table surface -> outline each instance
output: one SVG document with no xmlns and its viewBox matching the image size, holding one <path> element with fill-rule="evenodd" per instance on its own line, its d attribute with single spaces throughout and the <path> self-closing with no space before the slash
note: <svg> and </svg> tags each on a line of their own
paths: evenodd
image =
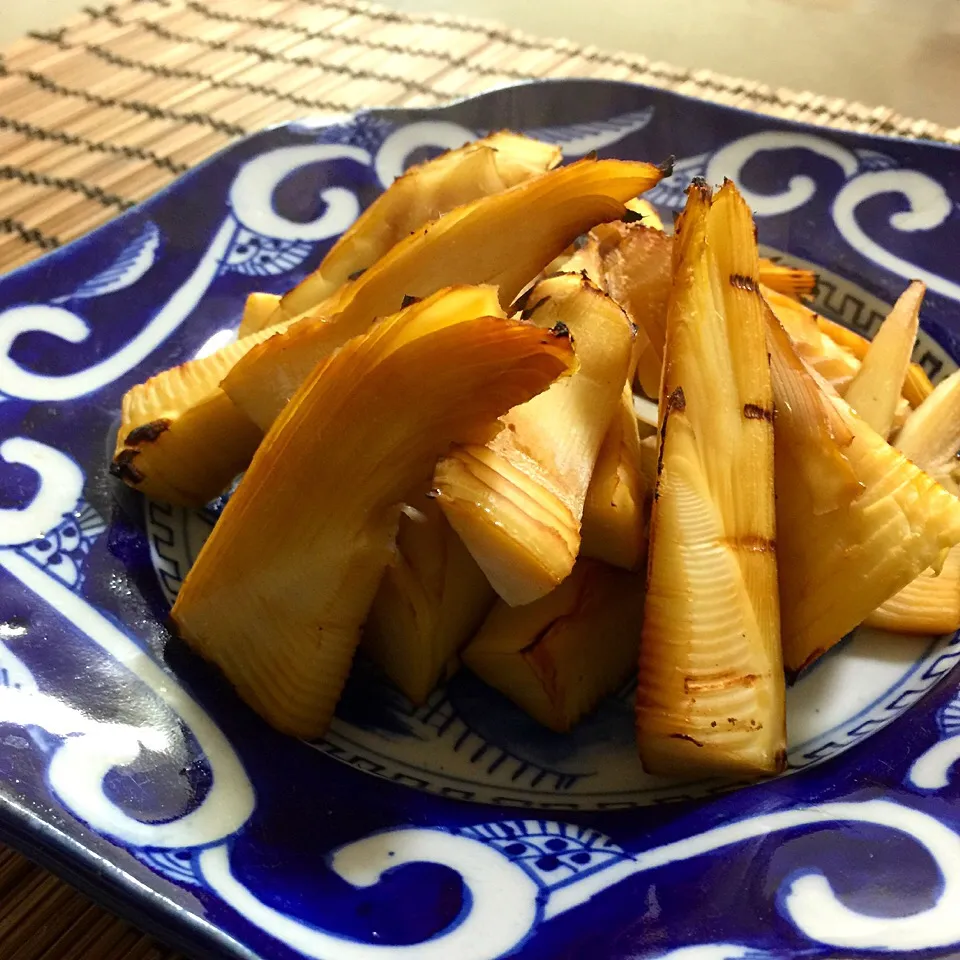
<svg viewBox="0 0 960 960">
<path fill-rule="evenodd" d="M 0 20 L 0 45 L 4 45 L 0 83 L 0 149 L 7 181 L 0 197 L 0 274 L 78 236 L 146 197 L 236 137 L 272 122 L 381 104 L 430 105 L 528 76 L 587 76 L 634 80 L 780 116 L 854 130 L 931 137 L 960 144 L 960 104 L 949 95 L 960 90 L 960 0 L 915 0 L 901 13 L 899 0 L 596 0 L 589 4 L 552 0 L 546 17 L 538 0 L 394 0 L 393 8 L 485 15 L 544 36 L 564 35 L 601 48 L 632 50 L 632 54 L 603 53 L 570 43 L 533 40 L 481 25 L 452 23 L 440 17 L 416 21 L 356 0 L 165 0 L 124 0 L 89 10 L 59 30 L 60 21 L 80 11 L 85 0 L 8 0 Z M 13 852 L 0 847 L 0 960 L 173 960 L 173 954 Z M 831 94 L 795 96 L 776 88 L 782 84 Z M 940 122 L 954 131 L 928 122 L 907 123 L 898 113 Z M 249 73 L 251 49 L 263 60 L 255 74 Z M 856 105 L 855 100 L 894 108 L 873 110 Z M 13 43 L 27 30 L 45 32 Z"/>
<path fill-rule="evenodd" d="M 952 127 L 960 123 L 960 0 L 743 0 L 555 0 L 385 0 L 388 6 L 407 11 L 433 11 L 490 18 L 540 36 L 562 36 L 606 49 L 627 50 L 689 68 L 706 69 L 797 90 L 809 90 L 870 105 L 885 105 L 904 115 L 925 118 Z M 92 0 L 9 0 L 0 23 L 0 45 L 30 30 L 47 28 L 89 4 Z"/>
</svg>

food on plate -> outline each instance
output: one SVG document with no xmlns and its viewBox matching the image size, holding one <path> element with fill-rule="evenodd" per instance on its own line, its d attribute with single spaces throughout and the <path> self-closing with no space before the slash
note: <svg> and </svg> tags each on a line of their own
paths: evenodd
<svg viewBox="0 0 960 960">
<path fill-rule="evenodd" d="M 326 731 L 359 643 L 361 630 L 391 555 L 405 494 L 427 480 L 436 461 L 453 442 L 484 442 L 496 428 L 498 416 L 542 391 L 575 365 L 569 335 L 505 318 L 465 312 L 442 291 L 424 302 L 385 320 L 316 367 L 271 428 L 182 585 L 171 615 L 179 634 L 200 654 L 217 664 L 244 699 L 277 729 L 303 737 L 319 737 Z"/>
<path fill-rule="evenodd" d="M 425 492 L 409 498 L 399 521 L 395 556 L 388 563 L 363 629 L 362 649 L 414 705 L 423 705 L 445 673 L 455 671 L 458 651 L 472 637 L 496 599 L 495 590 L 447 521 L 433 497 Z"/>
<path fill-rule="evenodd" d="M 752 776 L 777 773 L 785 764 L 785 692 L 780 643 L 774 493 L 773 401 L 752 217 L 732 182 L 727 182 L 714 197 L 705 182 L 693 182 L 685 209 L 678 221 L 673 289 L 668 306 L 661 390 L 660 451 L 651 517 L 646 601 L 639 658 L 636 715 L 638 748 L 645 768 L 652 773 L 686 777 L 717 773 Z"/>
<path fill-rule="evenodd" d="M 940 383 L 907 419 L 897 437 L 895 445 L 909 460 L 921 468 L 953 494 L 960 492 L 958 481 L 960 470 L 956 452 L 960 447 L 960 372 L 956 372 Z M 873 611 L 864 621 L 869 626 L 905 633 L 942 634 L 960 630 L 960 545 L 949 549 L 939 568 L 930 568 Z"/>
<path fill-rule="evenodd" d="M 643 471 L 637 418 L 634 413 L 632 388 L 625 384 L 621 401 L 599 451 L 584 503 L 580 551 L 581 556 L 602 560 L 611 565 L 628 570 L 639 570 L 646 559 L 646 500 L 654 485 L 648 482 Z"/>
<path fill-rule="evenodd" d="M 129 389 L 124 395 L 111 472 L 129 485 L 154 499 L 190 506 L 202 505 L 220 494 L 248 464 L 262 438 L 262 433 L 230 400 L 220 388 L 220 382 L 244 353 L 271 333 L 263 331 L 223 347 L 207 357 L 190 360 Z"/>
<path fill-rule="evenodd" d="M 219 667 L 245 700 L 277 729 L 308 738 L 325 734 L 358 648 L 417 707 L 456 669 L 469 669 L 552 731 L 566 732 L 636 673 L 635 726 L 639 757 L 649 772 L 676 778 L 771 776 L 785 765 L 785 684 L 861 623 L 903 635 L 960 630 L 960 371 L 934 387 L 912 358 L 924 288 L 914 281 L 870 341 L 818 314 L 803 300 L 817 287 L 815 273 L 760 258 L 751 214 L 733 182 L 717 191 L 695 180 L 674 231 L 639 194 L 668 172 L 651 164 L 589 158 L 560 168 L 557 148 L 503 131 L 416 167 L 387 190 L 333 247 L 315 272 L 285 296 L 254 292 L 244 306 L 240 340 L 159 374 L 125 394 L 112 471 L 147 496 L 195 507 L 220 494 L 243 474 L 179 593 L 171 618 L 181 637 Z"/>
<path fill-rule="evenodd" d="M 623 200 L 655 184 L 664 172 L 650 164 L 587 160 L 549 172 L 504 192 L 461 206 L 401 241 L 358 278 L 346 284 L 318 310 L 318 315 L 288 327 L 283 335 L 270 338 L 238 364 L 223 385 L 228 394 L 255 422 L 266 428 L 314 364 L 352 337 L 365 332 L 374 318 L 399 309 L 406 297 L 429 295 L 439 288 L 456 284 L 491 284 L 497 288 L 501 305 L 506 308 L 537 273 L 581 233 L 600 222 L 623 215 Z M 251 391 L 262 400 L 265 392 L 272 392 L 271 404 L 250 403 Z"/>
<path fill-rule="evenodd" d="M 621 686 L 635 669 L 644 604 L 643 576 L 620 570 L 594 560 L 580 558 L 569 576 L 554 591 L 527 605 L 512 607 L 500 599 L 462 655 L 465 664 L 486 682 L 523 708 L 526 713 L 548 728 L 560 732 L 568 731 L 606 696 Z"/>
<path fill-rule="evenodd" d="M 267 322 L 274 323 L 304 315 L 337 291 L 360 272 L 370 267 L 400 241 L 442 215 L 480 198 L 500 193 L 557 166 L 562 156 L 558 147 L 507 131 L 501 131 L 410 168 L 379 196 L 335 243 L 317 270 L 283 298 L 278 313 Z M 241 335 L 249 331 L 241 325 Z"/>
<path fill-rule="evenodd" d="M 862 359 L 861 367 L 843 394 L 846 401 L 859 417 L 883 437 L 889 436 L 894 423 L 918 330 L 920 309 L 926 287 L 921 281 L 913 281 L 897 302 L 881 326 Z"/>
<path fill-rule="evenodd" d="M 777 535 L 784 660 L 788 671 L 795 674 L 818 658 L 883 603 L 910 583 L 960 540 L 960 501 L 889 444 L 839 397 L 831 393 L 801 361 L 776 318 L 768 313 L 769 342 L 777 414 L 776 431 Z"/>
<path fill-rule="evenodd" d="M 532 323 L 545 328 L 566 328 L 572 333 L 578 364 L 574 374 L 500 418 L 505 427 L 485 445 L 456 446 L 438 465 L 433 477 L 439 505 L 501 598 L 511 605 L 529 604 L 552 590 L 569 575 L 580 549 L 580 528 L 586 496 L 599 450 L 621 400 L 629 369 L 633 340 L 632 328 L 622 308 L 579 274 L 562 274 L 538 283 L 527 300 L 524 314 Z"/>
</svg>

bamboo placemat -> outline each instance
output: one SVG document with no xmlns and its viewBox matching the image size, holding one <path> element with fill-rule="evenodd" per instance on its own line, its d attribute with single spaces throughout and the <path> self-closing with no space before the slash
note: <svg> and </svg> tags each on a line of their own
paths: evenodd
<svg viewBox="0 0 960 960">
<path fill-rule="evenodd" d="M 577 76 L 632 80 L 735 106 L 838 128 L 960 143 L 960 129 L 904 118 L 891 111 L 809 93 L 799 93 L 699 70 L 690 71 L 632 54 L 604 52 L 565 41 L 535 38 L 486 23 L 442 16 L 410 16 L 355 0 L 129 0 L 87 10 L 57 30 L 34 34 L 0 51 L 0 181 L 5 181 L 0 202 L 0 273 L 84 233 L 145 198 L 231 140 L 265 125 L 297 117 L 344 114 L 366 106 L 427 106 L 512 81 L 548 76 Z M 0 848 L 0 960 L 177 960 L 173 953 L 96 907 L 83 896 L 12 851 Z"/>
</svg>

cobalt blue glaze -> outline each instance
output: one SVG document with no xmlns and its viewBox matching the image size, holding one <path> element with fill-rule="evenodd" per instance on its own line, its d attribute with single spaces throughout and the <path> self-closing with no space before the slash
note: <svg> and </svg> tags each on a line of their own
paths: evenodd
<svg viewBox="0 0 960 960">
<path fill-rule="evenodd" d="M 0 281 L 0 833 L 103 900 L 197 956 L 342 959 L 375 957 L 674 958 L 942 955 L 960 942 L 960 803 L 950 770 L 960 753 L 960 708 L 954 675 L 933 686 L 955 663 L 957 638 L 933 645 L 903 683 L 903 716 L 847 733 L 852 746 L 790 777 L 703 799 L 604 812 L 571 802 L 560 780 L 554 797 L 528 807 L 457 801 L 455 789 L 371 777 L 369 755 L 315 747 L 275 734 L 246 709 L 220 679 L 166 632 L 167 603 L 148 544 L 141 497 L 119 486 L 106 471 L 123 391 L 158 370 L 189 359 L 218 331 L 234 327 L 249 290 L 285 291 L 317 265 L 340 228 L 319 192 L 340 187 L 359 209 L 379 194 L 393 167 L 438 151 L 462 127 L 474 135 L 505 126 L 564 142 L 569 157 L 597 145 L 601 155 L 677 161 L 676 187 L 660 187 L 653 198 L 669 211 L 691 175 L 716 173 L 722 151 L 757 136 L 724 162 L 754 197 L 761 243 L 825 267 L 887 304 L 916 272 L 928 280 L 923 330 L 944 350 L 924 363 L 935 377 L 960 358 L 960 152 L 938 145 L 843 133 L 783 122 L 633 85 L 594 81 L 557 81 L 506 88 L 442 109 L 373 111 L 336 125 L 290 124 L 243 139 L 128 214 Z M 251 195 L 230 198 L 230 186 L 261 157 L 326 143 L 344 154 L 296 164 L 272 184 L 273 166 L 250 184 L 268 184 L 266 210 L 280 235 L 266 231 Z M 352 728 L 403 738 L 412 728 L 392 706 L 371 711 L 361 676 L 340 711 Z M 457 714 L 482 726 L 487 694 L 464 676 L 447 691 Z M 141 358 L 97 376 L 90 371 L 157 327 L 165 309 L 169 330 Z M 543 739 L 530 762 L 565 769 L 564 747 Z M 195 698 L 214 723 L 205 728 L 178 691 Z M 494 713 L 482 735 L 496 742 L 507 722 Z M 387 137 L 427 122 L 406 144 Z M 377 884 L 362 876 L 364 864 L 385 871 Z M 147 676 L 154 660 L 167 671 L 166 680 Z M 89 757 L 107 757 L 100 777 Z M 179 289 L 182 318 L 169 307 Z M 189 279 L 206 262 L 211 275 Z"/>
</svg>

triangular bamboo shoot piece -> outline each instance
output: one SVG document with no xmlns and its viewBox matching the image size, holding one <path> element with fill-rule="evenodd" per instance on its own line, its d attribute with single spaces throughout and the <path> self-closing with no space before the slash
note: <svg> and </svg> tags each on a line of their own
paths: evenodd
<svg viewBox="0 0 960 960">
<path fill-rule="evenodd" d="M 263 435 L 218 387 L 221 379 L 245 353 L 271 334 L 268 330 L 229 344 L 205 357 L 189 361 L 162 372 L 127 391 L 122 400 L 121 421 L 110 471 L 134 488 L 155 499 L 187 506 L 201 506 L 220 494 L 247 465 Z"/>
<path fill-rule="evenodd" d="M 463 662 L 483 680 L 508 697 L 542 725 L 561 733 L 569 730 L 626 680 L 636 661 L 644 599 L 643 578 L 592 560 L 580 559 L 569 576 L 557 589 L 531 604 L 514 608 L 499 600 L 463 654 Z"/>
<path fill-rule="evenodd" d="M 397 555 L 385 571 L 363 631 L 362 647 L 415 706 L 424 703 L 464 644 L 472 637 L 495 601 L 495 592 L 432 498 L 418 496 L 409 504 L 416 510 L 401 515 L 396 548 Z"/>
<path fill-rule="evenodd" d="M 578 362 L 577 372 L 502 418 L 506 426 L 487 446 L 455 448 L 437 467 L 434 479 L 441 508 L 500 596 L 511 605 L 529 603 L 549 592 L 570 573 L 579 551 L 581 521 L 589 482 L 602 442 L 618 406 L 629 365 L 633 334 L 629 320 L 613 301 L 580 275 L 563 274 L 540 283 L 528 301 L 528 316 L 541 327 L 565 326 L 573 336 Z"/>
<path fill-rule="evenodd" d="M 897 438 L 897 447 L 912 462 L 924 470 L 954 495 L 959 494 L 957 452 L 960 448 L 960 370 L 939 384 L 933 392 L 908 418 Z M 928 569 L 869 615 L 865 621 L 866 625 L 901 633 L 944 634 L 960 629 L 960 545 L 948 552 L 940 570 Z"/>
<path fill-rule="evenodd" d="M 387 188 L 337 241 L 324 258 L 318 269 L 283 298 L 281 310 L 267 322 L 273 323 L 302 315 L 324 301 L 355 275 L 371 266 L 396 244 L 431 221 L 466 203 L 501 192 L 555 167 L 562 159 L 561 148 L 503 130 L 409 169 Z M 241 334 L 256 328 L 243 327 Z"/>
<path fill-rule="evenodd" d="M 644 227 L 664 231 L 664 225 L 658 212 L 648 200 L 638 197 L 626 202 L 625 206 L 633 217 L 628 215 L 627 220 L 635 222 L 638 216 Z"/>
<path fill-rule="evenodd" d="M 594 230 L 603 271 L 603 287 L 617 303 L 621 305 L 638 329 L 634 358 L 637 379 L 646 394 L 652 397 L 658 396 L 663 358 L 667 303 L 671 288 L 673 238 L 642 223 L 621 223 L 606 224 Z"/>
<path fill-rule="evenodd" d="M 240 338 L 268 327 L 275 312 L 280 304 L 281 296 L 273 294 L 255 292 L 248 295 L 245 304 L 238 333 Z"/>
<path fill-rule="evenodd" d="M 641 761 L 650 773 L 686 777 L 706 775 L 752 776 L 777 773 L 785 762 L 785 691 L 780 648 L 774 518 L 773 453 L 773 406 L 752 218 L 737 190 L 729 180 L 714 198 L 705 183 L 695 181 L 678 224 L 678 250 L 667 324 L 661 408 L 661 451 L 651 521 L 647 595 L 639 662 L 637 698 L 637 736 Z"/>
<path fill-rule="evenodd" d="M 884 438 L 891 433 L 917 335 L 920 309 L 926 287 L 921 281 L 913 281 L 897 302 L 879 329 L 862 362 L 861 368 L 843 395 L 858 416 Z"/>
<path fill-rule="evenodd" d="M 587 493 L 582 519 L 580 555 L 601 560 L 611 565 L 628 570 L 639 570 L 646 558 L 646 499 L 653 486 L 647 483 L 642 469 L 640 443 L 634 411 L 632 389 L 625 387 L 619 408 L 612 421 L 599 452 Z"/>
<path fill-rule="evenodd" d="M 870 341 L 856 332 L 819 314 L 815 318 L 820 330 L 835 343 L 854 355 L 859 361 L 863 360 L 870 346 Z M 916 408 L 933 392 L 933 385 L 923 368 L 915 362 L 909 365 L 902 392 L 911 407 Z"/>
<path fill-rule="evenodd" d="M 759 280 L 761 284 L 784 295 L 796 298 L 813 294 L 817 284 L 817 277 L 815 272 L 808 269 L 791 267 L 787 265 L 776 263 L 766 258 L 761 258 L 759 262 Z"/>
<path fill-rule="evenodd" d="M 497 416 L 539 392 L 574 365 L 569 336 L 498 317 L 475 317 L 448 310 L 442 293 L 433 298 L 432 308 L 402 313 L 377 325 L 369 335 L 352 341 L 309 377 L 270 430 L 185 580 L 171 615 L 179 633 L 195 650 L 219 666 L 244 700 L 280 731 L 314 738 L 325 733 L 348 673 L 364 621 L 391 556 L 405 493 L 426 482 L 437 458 L 455 441 L 484 442 Z"/>
<path fill-rule="evenodd" d="M 273 338 L 236 368 L 223 386 L 234 401 L 259 425 L 269 424 L 302 378 L 303 372 L 350 338 L 366 331 L 374 319 L 398 310 L 407 296 L 425 296 L 453 284 L 490 284 L 498 288 L 501 306 L 508 307 L 532 278 L 579 235 L 602 221 L 622 216 L 624 200 L 656 183 L 664 172 L 651 164 L 588 159 L 554 170 L 504 192 L 457 208 L 392 247 L 388 253 L 356 280 L 348 284 L 324 307 L 326 319 L 308 319 L 289 329 L 289 336 Z M 263 391 L 273 390 L 273 403 L 262 407 Z"/>
<path fill-rule="evenodd" d="M 787 672 L 794 674 L 817 659 L 879 606 L 936 561 L 943 551 L 960 542 L 960 501 L 893 448 L 838 397 L 829 395 L 798 357 L 782 327 L 768 315 L 769 343 L 776 404 L 777 551 L 779 560 L 783 650 Z"/>
</svg>

